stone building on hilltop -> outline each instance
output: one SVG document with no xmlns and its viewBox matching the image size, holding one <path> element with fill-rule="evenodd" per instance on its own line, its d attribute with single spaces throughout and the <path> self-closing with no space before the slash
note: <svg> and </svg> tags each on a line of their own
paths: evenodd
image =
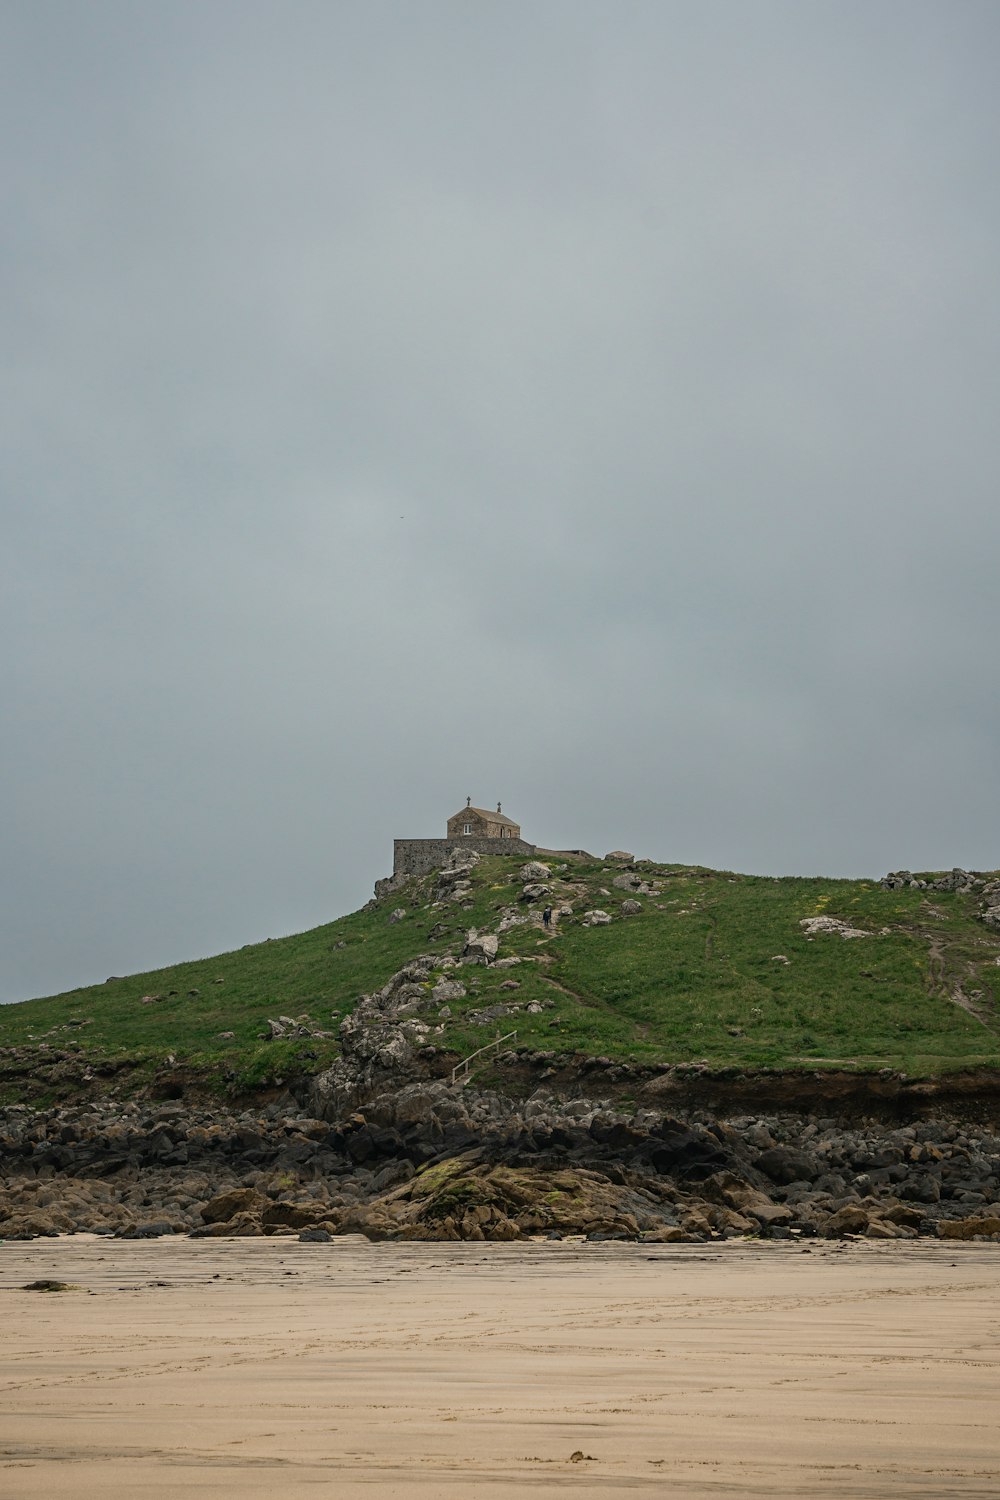
<svg viewBox="0 0 1000 1500">
<path fill-rule="evenodd" d="M 471 796 L 464 808 L 447 820 L 446 837 L 451 838 L 520 839 L 520 826 L 504 815 L 499 801 L 495 813 L 471 806 Z"/>
<path fill-rule="evenodd" d="M 420 875 L 442 867 L 455 850 L 471 848 L 482 855 L 503 855 L 534 856 L 537 847 L 521 839 L 520 825 L 503 814 L 500 802 L 495 812 L 472 806 L 471 798 L 467 798 L 466 806 L 447 820 L 445 837 L 434 839 L 394 839 L 393 878 Z"/>
</svg>

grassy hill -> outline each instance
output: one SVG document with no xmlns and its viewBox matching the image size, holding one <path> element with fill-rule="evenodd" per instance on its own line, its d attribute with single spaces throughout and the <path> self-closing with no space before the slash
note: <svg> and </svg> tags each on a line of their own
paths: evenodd
<svg viewBox="0 0 1000 1500">
<path fill-rule="evenodd" d="M 336 1026 L 362 993 L 375 990 L 416 953 L 458 954 L 468 928 L 494 931 L 502 912 L 514 906 L 527 920 L 502 934 L 499 954 L 523 960 L 515 969 L 463 967 L 458 975 L 470 990 L 452 1009 L 433 1042 L 463 1055 L 516 1025 L 519 1045 L 656 1063 L 705 1062 L 715 1069 L 899 1069 L 917 1078 L 973 1066 L 1000 1068 L 1000 935 L 983 926 L 974 896 L 952 891 L 884 890 L 875 882 L 750 876 L 645 862 L 635 870 L 655 890 L 637 895 L 642 911 L 623 917 L 620 903 L 634 894 L 614 886 L 618 867 L 559 856 L 550 900 L 570 908 L 550 934 L 541 929 L 540 906 L 521 902 L 520 859 L 486 858 L 474 870 L 471 890 L 461 905 L 436 902 L 436 876 L 421 877 L 382 902 L 308 932 L 46 998 L 0 1008 L 0 1048 L 17 1048 L 16 1065 L 0 1069 L 0 1095 L 17 1097 L 33 1058 L 57 1087 L 59 1070 L 93 1069 L 96 1084 L 127 1062 L 134 1082 L 168 1065 L 203 1074 L 220 1089 L 249 1087 L 321 1067 L 336 1054 Z M 308 1018 L 331 1035 L 290 1041 L 262 1041 L 266 1021 L 279 1015 Z M 833 932 L 810 936 L 801 922 L 824 914 L 868 935 L 846 940 Z M 521 1007 L 518 1014 L 476 1025 L 468 1013 L 503 1002 Z M 585 926 L 582 915 L 596 907 L 614 918 L 608 926 Z M 388 921 L 396 908 L 405 908 L 405 920 Z"/>
</svg>

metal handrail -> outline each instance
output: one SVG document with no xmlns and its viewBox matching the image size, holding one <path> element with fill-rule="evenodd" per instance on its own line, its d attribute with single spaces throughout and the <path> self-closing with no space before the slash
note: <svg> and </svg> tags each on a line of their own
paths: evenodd
<svg viewBox="0 0 1000 1500">
<path fill-rule="evenodd" d="M 516 1039 L 518 1031 L 514 1030 L 509 1033 L 499 1037 L 475 1051 L 452 1069 L 451 1080 L 453 1084 L 458 1081 L 460 1074 L 467 1078 L 469 1074 L 471 1061 L 476 1058 L 494 1048 L 498 1048 L 505 1042 Z"/>
</svg>

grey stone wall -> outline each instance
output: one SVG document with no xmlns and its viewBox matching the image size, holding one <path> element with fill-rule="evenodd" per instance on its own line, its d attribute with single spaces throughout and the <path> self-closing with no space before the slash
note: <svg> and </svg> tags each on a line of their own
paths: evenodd
<svg viewBox="0 0 1000 1500">
<path fill-rule="evenodd" d="M 393 875 L 421 875 L 443 866 L 453 851 L 459 849 L 471 849 L 482 855 L 513 855 L 532 858 L 536 848 L 522 839 L 506 838 L 481 838 L 473 836 L 464 836 L 454 839 L 394 839 Z"/>
</svg>

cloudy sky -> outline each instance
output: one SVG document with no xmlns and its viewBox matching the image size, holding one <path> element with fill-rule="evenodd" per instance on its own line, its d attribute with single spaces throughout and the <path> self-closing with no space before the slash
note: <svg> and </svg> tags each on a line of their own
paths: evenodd
<svg viewBox="0 0 1000 1500">
<path fill-rule="evenodd" d="M 528 839 L 769 873 L 881 874 L 890 867 L 1000 866 L 998 379 L 1000 361 L 999 9 L 993 0 L 476 0 L 5 0 L 0 9 L 0 296 L 0 785 L 0 999 L 15 1000 L 299 930 L 358 907 L 390 866 L 393 835 L 436 836 L 467 796 L 519 818 Z"/>
</svg>

